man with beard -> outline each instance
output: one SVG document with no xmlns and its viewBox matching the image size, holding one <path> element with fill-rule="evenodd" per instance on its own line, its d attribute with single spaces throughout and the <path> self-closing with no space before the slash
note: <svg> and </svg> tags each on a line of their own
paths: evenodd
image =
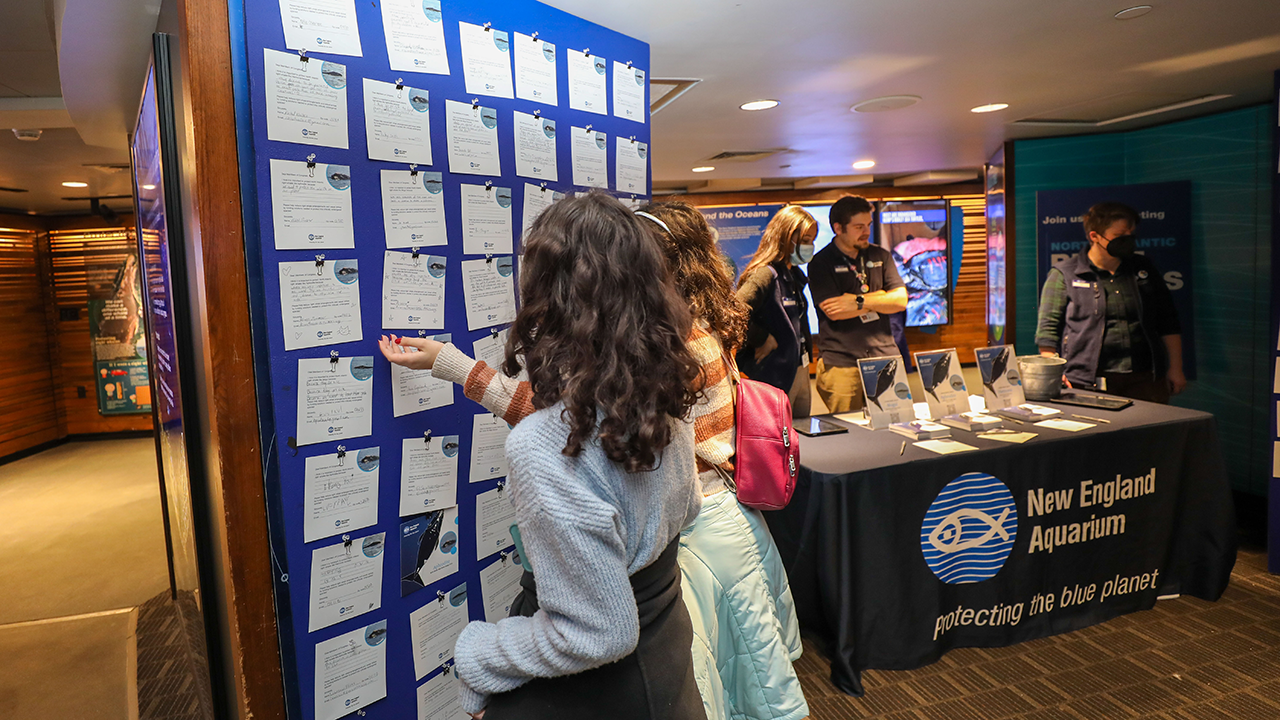
<svg viewBox="0 0 1280 720">
<path fill-rule="evenodd" d="M 866 199 L 858 196 L 846 196 L 838 200 L 830 209 L 829 220 L 835 237 L 831 243 L 816 254 L 808 266 L 811 293 L 818 310 L 820 358 L 817 365 L 816 389 L 829 411 L 838 413 L 860 410 L 865 403 L 857 363 L 859 359 L 899 355 L 888 316 L 905 310 L 908 298 L 907 290 L 890 252 L 869 242 L 873 207 Z"/>
<path fill-rule="evenodd" d="M 1118 202 L 1104 202 L 1091 207 L 1082 221 L 1090 244 L 1076 255 L 1056 264 L 1049 272 L 1041 296 L 1035 341 L 1042 355 L 1066 358 L 1065 375 L 1071 387 L 1090 389 L 1163 404 L 1187 386 L 1182 367 L 1181 327 L 1171 296 L 1161 273 L 1147 257 L 1136 253 L 1136 228 L 1140 218 L 1132 208 Z"/>
</svg>

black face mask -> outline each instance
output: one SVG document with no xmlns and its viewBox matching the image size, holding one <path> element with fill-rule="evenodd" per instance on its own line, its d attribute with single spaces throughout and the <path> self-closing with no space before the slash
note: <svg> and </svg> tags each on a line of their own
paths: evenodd
<svg viewBox="0 0 1280 720">
<path fill-rule="evenodd" d="M 1120 236 L 1111 240 L 1104 249 L 1112 256 L 1119 259 L 1123 259 L 1134 255 L 1136 251 L 1136 236 L 1131 234 Z"/>
</svg>

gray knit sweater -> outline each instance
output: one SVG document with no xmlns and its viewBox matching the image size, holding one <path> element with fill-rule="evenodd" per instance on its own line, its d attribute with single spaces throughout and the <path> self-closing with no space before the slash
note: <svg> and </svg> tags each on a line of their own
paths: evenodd
<svg viewBox="0 0 1280 720">
<path fill-rule="evenodd" d="M 505 443 L 510 467 L 509 488 L 527 557 L 537 574 L 539 610 L 531 617 L 506 618 L 497 623 L 471 622 L 456 642 L 455 658 L 463 709 L 473 714 L 487 705 L 487 695 L 511 691 L 533 678 L 564 676 L 595 668 L 629 655 L 637 645 L 640 633 L 637 604 L 628 578 L 655 560 L 671 541 L 697 518 L 702 502 L 695 461 L 693 424 L 673 420 L 673 437 L 655 471 L 630 475 L 607 458 L 597 442 L 586 445 L 577 459 L 561 454 L 570 429 L 560 416 L 561 404 L 535 412 L 517 425 Z"/>
</svg>

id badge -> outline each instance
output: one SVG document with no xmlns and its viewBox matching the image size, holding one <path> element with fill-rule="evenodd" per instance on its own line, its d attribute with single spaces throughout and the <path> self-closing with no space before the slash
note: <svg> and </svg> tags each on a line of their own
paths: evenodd
<svg viewBox="0 0 1280 720">
<path fill-rule="evenodd" d="M 874 322 L 879 320 L 879 316 L 877 312 L 873 311 L 870 311 L 860 316 L 862 323 L 869 323 Z"/>
<path fill-rule="evenodd" d="M 810 364 L 810 357 L 807 351 L 802 354 L 801 363 L 801 367 L 808 367 Z"/>
</svg>

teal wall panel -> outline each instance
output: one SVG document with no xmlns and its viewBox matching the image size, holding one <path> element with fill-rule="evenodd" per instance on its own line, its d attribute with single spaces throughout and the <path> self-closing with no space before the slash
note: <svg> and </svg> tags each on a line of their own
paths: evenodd
<svg viewBox="0 0 1280 720">
<path fill-rule="evenodd" d="M 1190 180 L 1193 185 L 1193 293 L 1197 327 L 1198 379 L 1174 403 L 1216 414 L 1234 488 L 1265 496 L 1270 473 L 1270 292 L 1269 106 L 1260 106 L 1132 132 L 1095 136 L 1018 141 L 1015 148 L 1014 200 L 1017 210 L 1017 332 L 1019 353 L 1032 353 L 1037 304 L 1035 192 L 1048 189 Z"/>
</svg>

